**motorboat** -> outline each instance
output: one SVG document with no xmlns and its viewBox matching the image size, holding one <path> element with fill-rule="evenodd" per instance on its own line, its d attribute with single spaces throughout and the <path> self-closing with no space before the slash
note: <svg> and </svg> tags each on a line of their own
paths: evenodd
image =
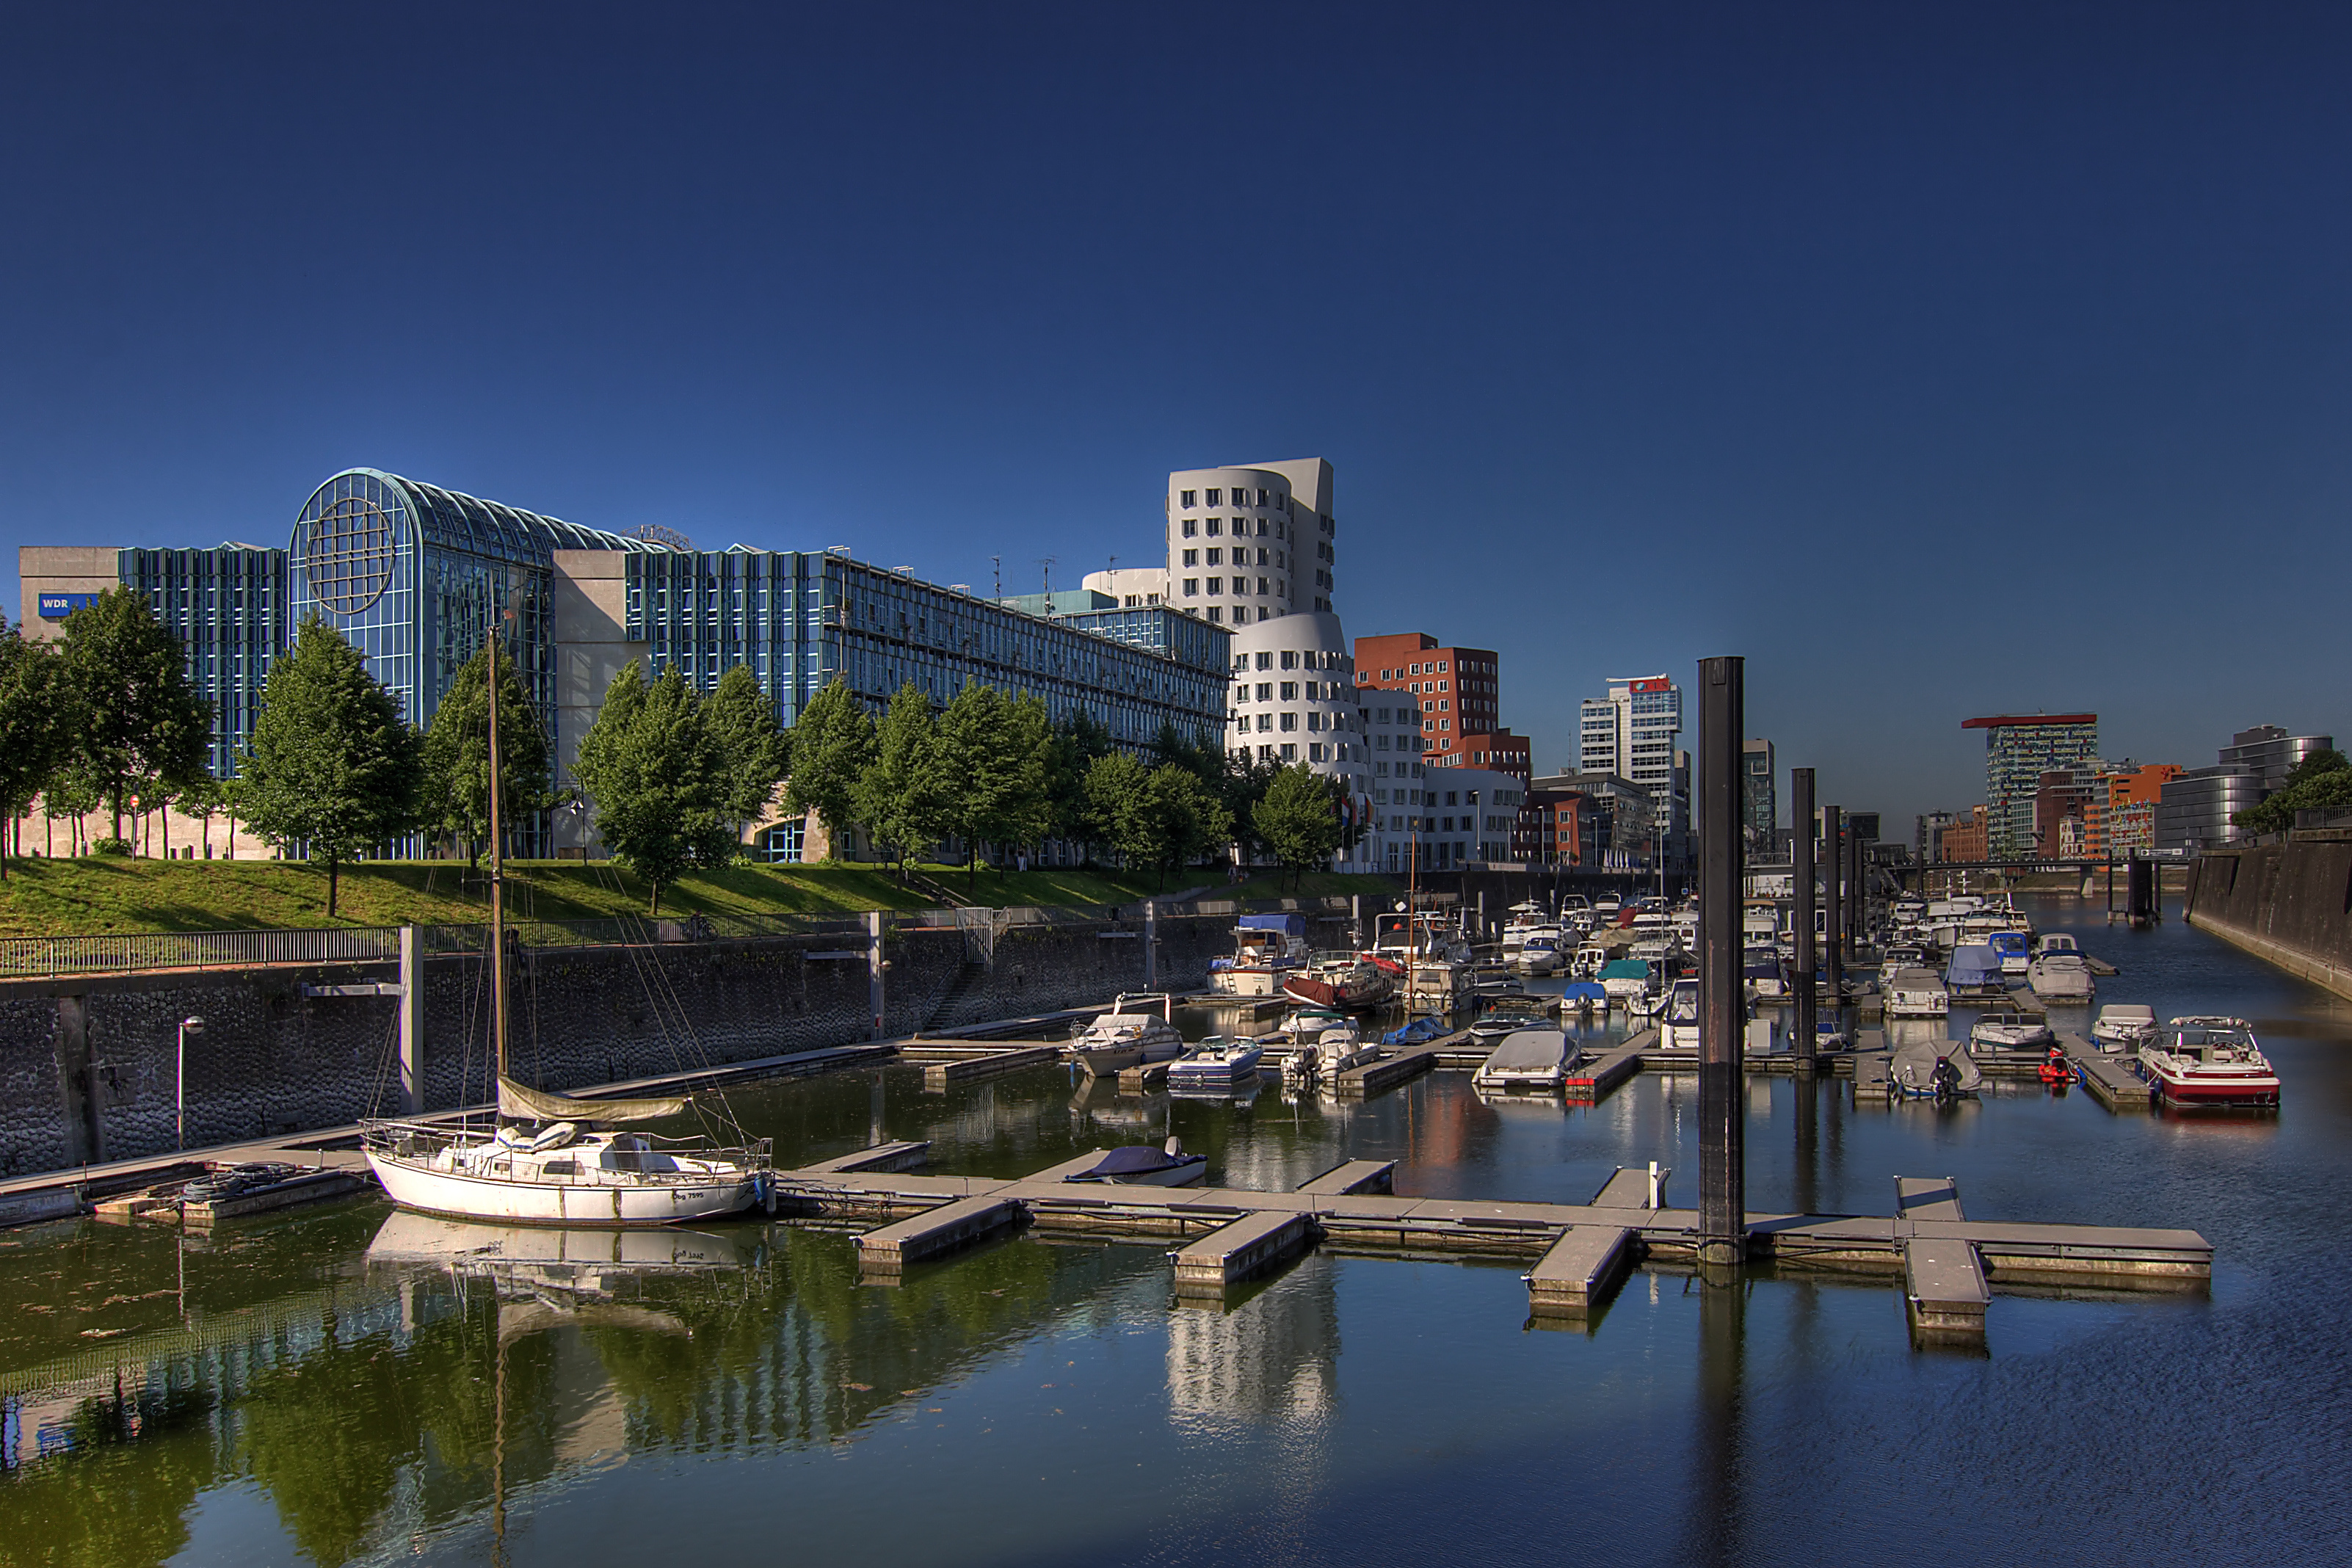
<svg viewBox="0 0 2352 1568">
<path fill-rule="evenodd" d="M 1653 973 L 1651 963 L 1638 959 L 1622 958 L 1605 963 L 1597 977 L 1609 1001 L 1622 1003 L 1637 995 L 1647 988 Z"/>
<path fill-rule="evenodd" d="M 1670 1049 L 1698 1049 L 1700 1043 L 1701 1023 L 1701 998 L 1699 983 L 1694 979 L 1678 979 L 1666 994 L 1665 1004 L 1660 1022 L 1662 1047 Z"/>
<path fill-rule="evenodd" d="M 1526 995 L 1508 995 L 1495 998 L 1468 1029 L 1473 1040 L 1482 1044 L 1496 1045 L 1514 1032 L 1545 1028 L 1549 1022 L 1542 999 Z"/>
<path fill-rule="evenodd" d="M 1090 1076 L 1109 1076 L 1132 1067 L 1171 1059 L 1183 1053 L 1183 1038 L 1172 1023 L 1172 995 L 1166 994 L 1123 994 L 1117 998 L 1111 1010 L 1097 1016 L 1076 1032 L 1066 1053 Z"/>
<path fill-rule="evenodd" d="M 2036 997 L 2045 1003 L 2088 1005 L 2095 996 L 2096 985 L 2084 956 L 2077 951 L 2061 950 L 2043 952 L 2030 961 L 2027 984 Z"/>
<path fill-rule="evenodd" d="M 1212 961 L 1210 971 L 1210 989 L 1221 994 L 1265 998 L 1280 994 L 1284 979 L 1304 968 L 1311 956 L 1307 940 L 1307 917 L 1297 913 L 1244 915 L 1236 921 L 1234 955 Z"/>
<path fill-rule="evenodd" d="M 2159 1033 L 2154 1009 L 2145 1005 L 2114 1004 L 2102 1007 L 2091 1028 L 2091 1037 L 2105 1051 L 2135 1050 L 2156 1040 Z"/>
<path fill-rule="evenodd" d="M 1950 1009 L 1950 992 L 1942 979 L 1933 969 L 1912 967 L 1899 970 L 1887 984 L 1884 994 L 1883 1009 L 1889 1018 L 1929 1018 L 1948 1016 Z"/>
<path fill-rule="evenodd" d="M 1891 984 L 1898 974 L 1907 969 L 1940 970 L 1941 966 L 1935 952 L 1925 944 L 1913 942 L 1891 945 L 1884 956 L 1879 968 L 1880 985 L 1883 992 Z"/>
<path fill-rule="evenodd" d="M 1538 905 L 1529 900 L 1513 906 L 1508 912 L 1509 918 L 1501 934 L 1499 947 L 1501 959 L 1507 964 L 1515 963 L 1528 937 L 1537 931 L 1557 934 L 1557 927 Z"/>
<path fill-rule="evenodd" d="M 1671 988 L 1661 979 L 1655 985 L 1626 999 L 1623 1007 L 1631 1019 L 1657 1019 L 1665 1012 L 1670 1001 Z"/>
<path fill-rule="evenodd" d="M 1581 1050 L 1559 1029 L 1521 1029 L 1506 1036 L 1474 1075 L 1474 1087 L 1485 1089 L 1517 1089 L 1559 1090 Z"/>
<path fill-rule="evenodd" d="M 1125 1145 L 1100 1152 L 1100 1158 L 1092 1165 L 1063 1174 L 1065 1183 L 1164 1186 L 1191 1185 L 1203 1181 L 1208 1164 L 1205 1156 L 1182 1151 L 1179 1138 L 1171 1136 L 1163 1146 Z"/>
<path fill-rule="evenodd" d="M 1283 1040 L 1294 1045 L 1312 1043 L 1319 1039 L 1326 1032 L 1336 1029 L 1360 1035 L 1361 1026 L 1349 1016 L 1332 1008 L 1314 1006 L 1303 1006 L 1293 1009 L 1276 1027 L 1274 1033 Z"/>
<path fill-rule="evenodd" d="M 757 1205 L 772 1212 L 776 1201 L 772 1142 L 744 1137 L 721 1102 L 702 1111 L 707 1125 L 719 1125 L 736 1135 L 731 1144 L 709 1136 L 663 1136 L 626 1128 L 679 1118 L 694 1101 L 692 1094 L 626 1099 L 580 1099 L 528 1087 L 509 1075 L 508 964 L 511 962 L 504 921 L 500 752 L 498 738 L 499 626 L 487 628 L 488 921 L 491 1056 L 497 1091 L 496 1114 L 487 1125 L 469 1119 L 453 1122 L 369 1118 L 359 1124 L 362 1154 L 388 1197 L 404 1208 L 462 1219 L 596 1228 L 663 1226 L 732 1214 Z"/>
<path fill-rule="evenodd" d="M 1408 1006 L 1438 1008 L 1448 1011 L 1462 1005 L 1475 992 L 1476 969 L 1469 961 L 1425 955 L 1411 963 L 1403 985 L 1404 1000 Z"/>
<path fill-rule="evenodd" d="M 1561 898 L 1558 919 L 1564 931 L 1572 930 L 1580 934 L 1591 931 L 1595 923 L 1595 912 L 1591 903 L 1582 895 L 1568 894 Z"/>
<path fill-rule="evenodd" d="M 1594 943 L 1583 943 L 1577 948 L 1573 955 L 1570 972 L 1578 979 L 1597 980 L 1602 967 L 1611 960 L 1607 948 Z"/>
<path fill-rule="evenodd" d="M 2185 1107 L 2277 1107 L 2281 1093 L 2280 1079 L 2260 1047 L 2251 1026 L 2245 1020 L 2221 1016 L 2196 1016 L 2172 1018 L 2155 1042 L 2140 1047 L 2136 1056 L 2137 1069 L 2168 1102 Z"/>
<path fill-rule="evenodd" d="M 1293 1046 L 1281 1066 L 1284 1081 L 1294 1084 L 1320 1081 L 1336 1074 L 1379 1058 L 1381 1046 L 1364 1037 L 1352 1020 L 1346 1020 Z"/>
<path fill-rule="evenodd" d="M 1940 1040 L 1917 1042 L 1898 1047 L 1889 1060 L 1889 1077 L 1897 1092 L 1905 1098 L 1947 1100 L 1976 1096 L 1981 1089 L 1984 1077 L 1964 1041 Z"/>
<path fill-rule="evenodd" d="M 1422 1045 L 1451 1032 L 1451 1026 L 1443 1017 L 1425 1015 L 1414 1018 L 1406 1024 L 1381 1037 L 1381 1044 L 1391 1047 L 1405 1047 Z"/>
<path fill-rule="evenodd" d="M 1554 975 L 1560 973 L 1566 962 L 1559 947 L 1559 940 L 1555 927 L 1551 934 L 1536 933 L 1528 935 L 1522 943 L 1514 962 L 1518 973 L 1531 977 Z"/>
<path fill-rule="evenodd" d="M 1589 1017 L 1607 1011 L 1610 1003 L 1606 991 L 1598 982 L 1588 980 L 1571 981 L 1563 987 L 1559 1004 L 1560 1015 L 1564 1018 L 1572 1015 Z"/>
<path fill-rule="evenodd" d="M 2064 932 L 2050 932 L 2038 937 L 2033 943 L 2033 954 L 2038 957 L 2048 953 L 2081 952 L 2078 942 L 2072 934 Z"/>
<path fill-rule="evenodd" d="M 1985 944 L 1998 956 L 2003 977 L 2021 976 L 2026 973 L 2031 961 L 2031 942 L 2026 932 L 2013 930 L 1998 930 L 1986 933 Z"/>
<path fill-rule="evenodd" d="M 1211 1037 L 1201 1041 L 1191 1050 L 1170 1064 L 1167 1082 L 1170 1089 L 1227 1089 L 1255 1075 L 1265 1049 L 1259 1040 L 1239 1037 Z"/>
<path fill-rule="evenodd" d="M 1620 900 L 1612 895 L 1604 894 L 1592 900 L 1591 908 L 1594 918 L 1595 930 L 1615 925 L 1620 918 L 1622 905 Z"/>
<path fill-rule="evenodd" d="M 1388 1002 L 1396 991 L 1396 977 L 1356 952 L 1318 953 L 1304 972 L 1290 974 L 1283 981 L 1282 991 L 1298 1002 L 1351 1012 L 1371 1010 Z"/>
<path fill-rule="evenodd" d="M 1970 1028 L 1969 1040 L 1975 1045 L 2011 1050 L 2037 1048 L 2053 1043 L 2055 1037 L 2041 1016 L 2011 1008 L 1986 1010 Z"/>
<path fill-rule="evenodd" d="M 2008 994 L 2000 956 L 1989 944 L 1964 944 L 1955 949 L 1946 971 L 1946 982 L 1953 997 L 1962 999 L 1999 999 Z"/>
<path fill-rule="evenodd" d="M 1748 989 L 1759 1000 L 1775 1001 L 1786 999 L 1792 990 L 1787 965 L 1776 946 L 1758 944 L 1745 947 L 1742 963 L 1743 977 Z"/>
</svg>

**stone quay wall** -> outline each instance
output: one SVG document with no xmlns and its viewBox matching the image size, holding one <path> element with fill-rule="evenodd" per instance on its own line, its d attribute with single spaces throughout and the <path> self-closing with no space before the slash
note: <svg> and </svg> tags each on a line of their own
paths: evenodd
<svg viewBox="0 0 2352 1568">
<path fill-rule="evenodd" d="M 0 983 L 0 1176 L 169 1152 L 173 1147 L 175 1024 L 194 1016 L 207 1024 L 187 1047 L 185 1086 L 188 1148 L 272 1137 L 397 1111 L 398 1002 L 394 997 L 306 995 L 304 986 L 395 980 L 396 967 L 379 963 L 119 975 Z M 554 1091 L 858 1042 L 874 1037 L 863 933 L 835 932 L 751 940 L 523 950 L 509 973 L 509 1062 L 518 1078 Z M 885 1037 L 1098 1004 L 1144 984 L 1143 921 L 1131 910 L 1126 918 L 1011 926 L 991 939 L 952 928 L 893 927 L 885 931 Z M 492 1099 L 488 963 L 478 954 L 425 962 L 425 1109 L 444 1110 Z M 1158 921 L 1157 985 L 1180 992 L 1205 986 L 1212 959 L 1232 952 L 1232 917 L 1164 916 Z M 1318 943 L 1344 944 L 1345 919 L 1317 922 Z"/>
<path fill-rule="evenodd" d="M 2202 853 L 2191 868 L 2186 897 L 2189 922 L 2337 994 L 2352 998 L 2352 834 L 2340 829 L 2299 830 L 2282 841 Z"/>
</svg>

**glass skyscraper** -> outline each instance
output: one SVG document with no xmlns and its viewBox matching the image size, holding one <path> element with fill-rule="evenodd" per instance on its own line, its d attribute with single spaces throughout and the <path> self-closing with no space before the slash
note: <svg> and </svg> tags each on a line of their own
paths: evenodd
<svg viewBox="0 0 2352 1568">
<path fill-rule="evenodd" d="M 2087 769 L 2095 763 L 2098 747 L 2095 713 L 1987 716 L 1964 721 L 1963 728 L 1987 731 L 1988 856 L 1996 860 L 2029 858 L 2037 853 L 2034 816 L 2036 795 L 2042 773 Z M 2039 852 L 2055 854 L 2056 846 L 2040 847 Z"/>
</svg>

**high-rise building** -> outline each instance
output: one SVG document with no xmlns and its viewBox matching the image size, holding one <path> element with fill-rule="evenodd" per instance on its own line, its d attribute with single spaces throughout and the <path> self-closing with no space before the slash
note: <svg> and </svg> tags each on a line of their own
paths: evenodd
<svg viewBox="0 0 2352 1568">
<path fill-rule="evenodd" d="M 1678 686 L 1664 675 L 1612 679 L 1606 698 L 1584 700 L 1580 707 L 1580 772 L 1615 774 L 1650 790 L 1655 802 L 1654 818 L 1661 838 L 1660 850 L 1670 866 L 1686 862 L 1689 814 L 1688 756 L 1677 744 L 1682 721 L 1682 697 Z"/>
<path fill-rule="evenodd" d="M 1425 632 L 1360 637 L 1355 646 L 1355 666 L 1360 688 L 1412 693 L 1418 698 L 1430 760 L 1434 765 L 1460 765 L 1454 760 L 1470 750 L 1469 738 L 1495 735 L 1499 730 L 1499 663 L 1494 650 L 1442 646 Z"/>
<path fill-rule="evenodd" d="M 1306 458 L 1244 466 L 1177 471 L 1169 476 L 1166 509 L 1167 560 L 1164 601 L 1216 624 L 1244 626 L 1293 614 L 1331 612 L 1336 556 L 1336 521 L 1332 513 L 1332 469 L 1324 458 Z M 1122 599 L 1151 591 L 1145 577 L 1126 581 L 1116 572 L 1090 575 L 1086 582 Z"/>
<path fill-rule="evenodd" d="M 1778 814 L 1775 751 L 1772 742 L 1763 739 L 1750 739 L 1744 742 L 1742 760 L 1742 820 L 1748 853 L 1769 858 L 1776 844 Z"/>
<path fill-rule="evenodd" d="M 2095 713 L 1985 716 L 1964 721 L 1962 728 L 1987 731 L 1987 787 L 1989 859 L 2023 858 L 2035 853 L 2034 804 L 2042 773 L 2092 768 L 2098 753 L 2097 721 Z"/>
</svg>

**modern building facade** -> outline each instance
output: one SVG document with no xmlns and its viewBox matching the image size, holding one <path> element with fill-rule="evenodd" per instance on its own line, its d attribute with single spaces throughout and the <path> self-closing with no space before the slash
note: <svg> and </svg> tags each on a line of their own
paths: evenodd
<svg viewBox="0 0 2352 1568">
<path fill-rule="evenodd" d="M 1440 646 L 1435 638 L 1423 632 L 1358 638 L 1355 653 L 1360 687 L 1412 694 L 1420 699 L 1423 728 L 1433 761 L 1494 747 L 1474 748 L 1467 743 L 1471 737 L 1491 736 L 1499 731 L 1499 658 L 1493 650 Z"/>
<path fill-rule="evenodd" d="M 1167 563 L 1163 592 L 1166 601 L 1213 623 L 1241 626 L 1300 613 L 1331 612 L 1336 563 L 1336 520 L 1332 514 L 1330 464 L 1320 458 L 1309 458 L 1234 467 L 1177 471 L 1170 475 L 1166 510 Z M 1116 597 L 1149 592 L 1140 583 L 1110 584 L 1115 573 L 1100 574 Z"/>
<path fill-rule="evenodd" d="M 2264 796 L 2260 774 L 2241 764 L 2227 763 L 2209 768 L 2184 771 L 2162 784 L 2154 819 L 2155 847 L 2158 853 L 2189 854 L 2231 842 L 2246 835 L 2232 822 L 2236 814 L 2257 805 Z"/>
<path fill-rule="evenodd" d="M 1579 772 L 1588 774 L 1614 774 L 1648 789 L 1654 799 L 1654 819 L 1660 837 L 1659 850 L 1670 866 L 1686 864 L 1689 816 L 1688 757 L 1677 745 L 1682 721 L 1682 695 L 1676 683 L 1664 674 L 1651 677 L 1612 679 L 1606 698 L 1587 700 L 1580 704 Z"/>
<path fill-rule="evenodd" d="M 1963 728 L 1987 731 L 1987 799 L 1990 859 L 2024 858 L 2035 853 L 2034 804 L 2042 773 L 2094 769 L 2098 752 L 2097 719 L 2095 713 L 1982 716 L 1963 721 Z"/>
<path fill-rule="evenodd" d="M 2084 854 L 2093 859 L 2153 851 L 2155 815 L 2163 784 L 2184 771 L 2179 764 L 2142 764 L 2127 760 L 2095 775 L 2084 816 Z"/>
<path fill-rule="evenodd" d="M 1549 805 L 1553 814 L 1551 856 L 1558 858 L 1560 809 L 1567 796 L 1576 796 L 1581 804 L 1573 808 L 1580 857 L 1570 864 L 1608 870 L 1640 871 L 1656 868 L 1660 837 L 1656 823 L 1657 797 L 1653 790 L 1612 773 L 1579 772 L 1535 777 L 1530 794 Z"/>
<path fill-rule="evenodd" d="M 1748 739 L 1744 742 L 1742 759 L 1742 819 L 1748 854 L 1770 857 L 1777 839 L 1778 813 L 1776 761 L 1773 743 L 1767 739 Z"/>
<path fill-rule="evenodd" d="M 2292 736 L 2280 725 L 2262 725 L 2234 734 L 2231 744 L 2221 749 L 2218 760 L 2221 766 L 2242 768 L 2255 775 L 2264 797 L 2284 788 L 2290 774 L 2305 758 L 2318 752 L 2333 749 L 2333 736 Z"/>
</svg>

